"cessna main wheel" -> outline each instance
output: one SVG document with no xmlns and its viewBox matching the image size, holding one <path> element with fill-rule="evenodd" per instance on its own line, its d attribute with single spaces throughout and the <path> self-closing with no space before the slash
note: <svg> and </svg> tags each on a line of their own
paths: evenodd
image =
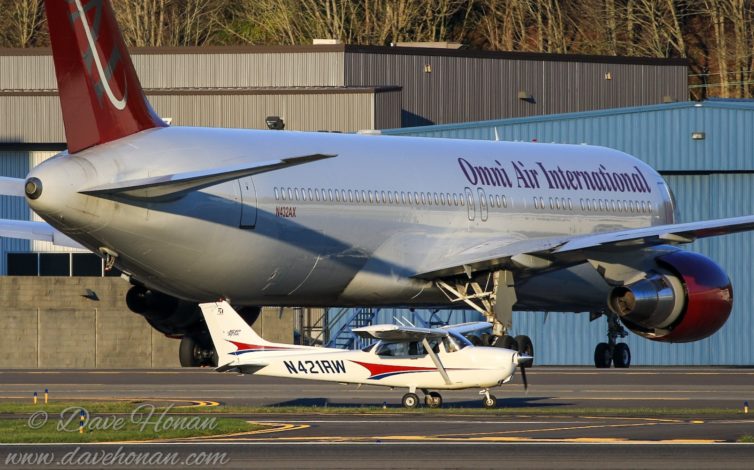
<svg viewBox="0 0 754 470">
<path fill-rule="evenodd" d="M 432 392 L 425 396 L 425 403 L 428 407 L 433 408 L 440 408 L 443 402 L 441 395 L 437 392 Z"/>
<path fill-rule="evenodd" d="M 406 393 L 402 399 L 402 403 L 405 408 L 412 409 L 417 407 L 419 402 L 419 397 L 414 393 Z"/>
</svg>

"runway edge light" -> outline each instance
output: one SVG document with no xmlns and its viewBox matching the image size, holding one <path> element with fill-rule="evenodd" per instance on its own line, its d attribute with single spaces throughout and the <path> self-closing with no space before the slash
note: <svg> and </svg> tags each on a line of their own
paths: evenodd
<svg viewBox="0 0 754 470">
<path fill-rule="evenodd" d="M 744 413 L 747 414 L 749 413 L 749 405 L 748 401 L 745 401 L 744 404 Z"/>
</svg>

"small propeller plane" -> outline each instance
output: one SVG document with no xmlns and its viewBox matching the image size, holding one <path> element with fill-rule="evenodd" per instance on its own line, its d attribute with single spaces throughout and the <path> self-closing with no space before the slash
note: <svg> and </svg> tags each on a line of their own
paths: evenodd
<svg viewBox="0 0 754 470">
<path fill-rule="evenodd" d="M 438 328 L 423 328 L 385 324 L 353 329 L 359 336 L 379 340 L 363 350 L 351 350 L 272 343 L 260 337 L 226 301 L 199 304 L 218 356 L 219 372 L 232 371 L 248 374 L 335 382 L 409 388 L 402 400 L 403 407 L 414 408 L 420 403 L 416 390 L 423 391 L 426 406 L 437 408 L 442 406 L 442 396 L 435 390 L 449 390 L 480 388 L 484 408 L 494 408 L 498 402 L 489 389 L 510 381 L 517 367 L 521 369 L 524 386 L 528 387 L 524 368 L 534 359 L 510 349 L 474 346 L 462 335 L 491 327 L 491 323 L 483 322 L 466 323 Z"/>
</svg>

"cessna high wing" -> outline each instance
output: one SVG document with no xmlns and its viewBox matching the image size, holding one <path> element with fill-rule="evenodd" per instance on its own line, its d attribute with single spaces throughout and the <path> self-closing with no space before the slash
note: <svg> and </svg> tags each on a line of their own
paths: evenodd
<svg viewBox="0 0 754 470">
<path fill-rule="evenodd" d="M 249 321 L 261 306 L 382 306 L 474 308 L 492 324 L 494 344 L 532 353 L 530 340 L 510 338 L 513 309 L 587 313 L 608 318 L 609 338 L 595 349 L 595 365 L 628 367 L 631 352 L 617 340 L 629 330 L 653 341 L 690 342 L 710 336 L 724 324 L 732 309 L 732 288 L 727 274 L 711 260 L 676 247 L 700 238 L 753 230 L 754 216 L 676 224 L 672 193 L 657 171 L 632 156 L 611 149 L 583 145 L 466 141 L 377 136 L 167 126 L 153 111 L 143 92 L 108 1 L 45 0 L 68 149 L 33 169 L 25 180 L 4 179 L 0 184 L 3 193 L 22 196 L 47 223 L 4 221 L 0 234 L 84 246 L 123 272 L 133 285 L 126 298 L 129 307 L 167 335 L 183 336 L 182 363 L 190 365 L 211 359 L 211 344 L 198 303 L 227 299 Z"/>
<path fill-rule="evenodd" d="M 497 401 L 489 389 L 510 381 L 517 366 L 521 366 L 522 381 L 527 388 L 525 367 L 533 358 L 513 350 L 496 347 L 475 347 L 462 335 L 491 327 L 486 321 L 448 326 L 441 328 L 421 328 L 391 325 L 375 325 L 354 329 L 362 337 L 378 340 L 363 350 L 350 350 L 272 343 L 261 338 L 233 309 L 226 301 L 199 304 L 217 352 L 220 372 L 231 371 L 257 375 L 354 384 L 365 384 L 409 389 L 401 401 L 405 408 L 414 408 L 420 403 L 416 391 L 422 390 L 426 405 L 433 408 L 442 407 L 442 397 L 436 390 L 456 390 L 480 387 L 483 407 L 495 408 Z"/>
</svg>

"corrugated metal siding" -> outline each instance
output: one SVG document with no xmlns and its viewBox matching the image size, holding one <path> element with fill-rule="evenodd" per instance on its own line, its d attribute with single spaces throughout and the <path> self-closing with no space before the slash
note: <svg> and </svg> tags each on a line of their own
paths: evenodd
<svg viewBox="0 0 754 470">
<path fill-rule="evenodd" d="M 65 138 L 59 100 L 58 96 L 30 96 L 0 95 L 0 142 L 21 143 L 54 143 L 65 142 Z"/>
<path fill-rule="evenodd" d="M 526 60 L 345 52 L 345 85 L 352 86 L 396 85 L 403 87 L 403 126 L 415 126 L 589 110 L 620 106 L 660 103 L 666 94 L 677 100 L 685 100 L 688 95 L 686 67 L 631 64 L 613 64 Z M 519 90 L 532 94 L 533 102 L 524 101 L 518 98 Z M 608 71 L 613 79 L 605 81 L 605 75 Z M 426 66 L 431 67 L 431 73 L 424 72 Z"/>
<path fill-rule="evenodd" d="M 30 163 L 28 152 L 4 151 L 0 151 L 0 175 L 9 177 L 20 178 L 25 178 L 30 169 L 29 163 Z M 25 199 L 21 197 L 5 196 L 0 196 L 0 213 L 4 219 L 23 220 L 29 220 L 31 211 Z M 0 271 L 4 276 L 7 272 L 7 252 L 24 252 L 29 251 L 30 245 L 30 241 L 0 237 Z"/>
<path fill-rule="evenodd" d="M 273 94 L 259 95 L 237 94 L 197 95 L 149 95 L 149 99 L 160 116 L 173 118 L 173 124 L 180 125 L 266 129 L 265 116 L 276 115 L 283 117 L 289 130 L 336 130 L 346 132 L 353 132 L 363 129 L 371 129 L 375 114 L 372 90 L 363 93 L 325 94 Z M 27 143 L 53 143 L 66 142 L 58 96 L 5 96 L 0 96 L 0 142 Z M 396 104 L 388 102 L 383 108 L 387 121 L 385 127 L 392 127 L 399 123 L 394 116 L 398 112 L 385 109 Z"/>
<path fill-rule="evenodd" d="M 402 98 L 402 90 L 392 90 L 380 92 L 374 94 L 374 121 L 372 129 L 389 129 L 401 126 Z"/>
<path fill-rule="evenodd" d="M 285 87 L 343 86 L 343 52 L 302 52 L 298 53 L 167 54 L 132 54 L 132 60 L 144 88 L 197 88 L 218 87 L 239 88 L 276 86 Z M 10 55 L 0 57 L 0 90 L 49 90 L 58 89 L 51 55 Z"/>
<path fill-rule="evenodd" d="M 494 140 L 496 128 L 501 139 L 530 141 L 597 144 L 623 150 L 646 161 L 655 168 L 680 172 L 713 171 L 723 173 L 703 174 L 674 174 L 665 177 L 677 197 L 681 222 L 754 214 L 754 173 L 724 173 L 737 170 L 752 170 L 751 150 L 754 145 L 754 102 L 713 102 L 700 104 L 683 103 L 532 118 L 384 131 L 385 134 Z M 754 255 L 754 233 L 743 233 L 698 241 L 684 248 L 707 255 L 725 269 L 734 284 L 734 309 L 728 322 L 718 333 L 702 341 L 685 344 L 656 343 L 631 334 L 628 339 L 635 365 L 754 365 L 754 343 L 750 340 L 754 325 L 754 277 L 751 266 Z M 516 312 L 514 316 L 513 334 L 528 334 L 534 342 L 538 364 L 565 365 L 592 365 L 594 346 L 606 339 L 607 324 L 603 318 L 590 322 L 587 314 Z M 707 137 L 701 141 L 691 140 L 691 131 L 704 131 Z"/>
<path fill-rule="evenodd" d="M 385 134 L 490 140 L 495 139 L 495 128 L 501 140 L 518 141 L 530 141 L 601 145 L 625 151 L 645 161 L 660 171 L 734 171 L 754 169 L 754 160 L 746 150 L 754 147 L 754 102 L 734 103 L 708 101 L 701 103 L 681 103 L 536 117 L 410 129 L 385 130 Z M 692 132 L 704 132 L 705 140 L 695 140 L 691 138 Z"/>
<path fill-rule="evenodd" d="M 363 129 L 371 129 L 373 120 L 373 92 L 330 94 L 317 94 L 215 95 L 149 95 L 150 101 L 160 116 L 173 118 L 173 125 L 249 128 L 266 129 L 265 118 L 272 115 L 282 117 L 288 130 L 312 131 L 323 130 L 337 130 L 347 132 L 353 132 Z"/>
</svg>

